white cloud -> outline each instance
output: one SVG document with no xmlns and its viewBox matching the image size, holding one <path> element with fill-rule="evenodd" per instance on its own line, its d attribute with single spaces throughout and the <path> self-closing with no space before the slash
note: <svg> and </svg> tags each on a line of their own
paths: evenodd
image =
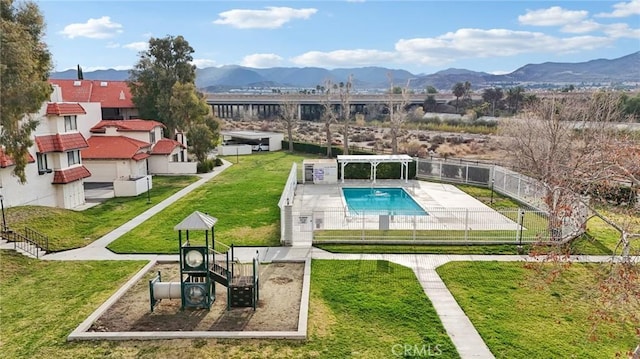
<svg viewBox="0 0 640 359">
<path fill-rule="evenodd" d="M 629 38 L 636 39 L 640 38 L 640 28 L 634 29 L 630 28 L 627 23 L 614 23 L 616 24 L 611 24 L 603 26 L 603 32 L 609 36 L 613 38 Z"/>
<path fill-rule="evenodd" d="M 624 2 L 618 3 L 613 5 L 614 9 L 611 13 L 601 13 L 594 15 L 597 17 L 616 18 L 633 16 L 634 15 L 640 15 L 640 0 L 633 0 L 629 2 Z"/>
<path fill-rule="evenodd" d="M 266 29 L 275 29 L 294 19 L 307 19 L 312 15 L 316 13 L 317 9 L 312 8 L 300 9 L 295 9 L 287 7 L 266 7 L 266 10 L 255 10 L 235 9 L 219 13 L 220 18 L 214 21 L 213 24 L 225 25 L 229 25 L 236 28 L 243 29 L 261 28 Z"/>
<path fill-rule="evenodd" d="M 139 42 L 134 42 L 127 44 L 126 44 L 121 47 L 137 51 L 144 51 L 148 49 L 149 42 L 141 41 Z"/>
<path fill-rule="evenodd" d="M 379 65 L 380 63 L 389 62 L 395 60 L 396 55 L 392 52 L 387 52 L 378 50 L 362 49 L 356 49 L 352 50 L 339 50 L 328 52 L 311 51 L 295 57 L 290 60 L 300 66 L 338 67 L 369 66 Z"/>
<path fill-rule="evenodd" d="M 534 10 L 527 10 L 526 14 L 518 16 L 519 22 L 524 25 L 543 26 L 561 26 L 576 23 L 582 21 L 587 18 L 588 12 L 583 10 L 577 11 L 567 10 L 557 6 L 554 6 L 546 9 Z"/>
<path fill-rule="evenodd" d="M 264 53 L 262 54 L 252 54 L 244 57 L 241 63 L 242 66 L 258 68 L 262 68 L 275 67 L 281 65 L 283 59 L 281 56 L 274 54 L 268 54 Z"/>
<path fill-rule="evenodd" d="M 98 19 L 91 18 L 85 23 L 76 23 L 67 25 L 60 33 L 72 39 L 76 37 L 83 37 L 97 39 L 103 39 L 112 37 L 123 32 L 121 24 L 112 22 L 109 16 L 104 16 Z"/>
<path fill-rule="evenodd" d="M 444 34 L 434 38 L 424 38 L 402 39 L 397 42 L 395 46 L 398 53 L 398 57 L 403 62 L 411 62 L 432 65 L 442 65 L 461 58 L 481 58 L 510 56 L 529 53 L 566 53 L 599 48 L 610 44 L 615 40 L 609 37 L 581 36 L 559 38 L 539 32 L 516 31 L 504 29 L 471 29 L 467 28 Z"/>
<path fill-rule="evenodd" d="M 592 32 L 598 30 L 602 28 L 602 24 L 596 22 L 591 20 L 585 20 L 583 21 L 563 26 L 560 30 L 567 33 L 585 33 Z"/>
<path fill-rule="evenodd" d="M 190 62 L 198 68 L 203 69 L 203 68 L 212 67 L 216 66 L 216 62 L 214 60 L 206 59 L 194 59 Z"/>
</svg>

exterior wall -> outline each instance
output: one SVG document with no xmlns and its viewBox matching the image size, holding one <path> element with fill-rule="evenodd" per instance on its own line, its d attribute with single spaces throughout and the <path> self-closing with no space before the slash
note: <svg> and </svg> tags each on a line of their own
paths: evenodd
<svg viewBox="0 0 640 359">
<path fill-rule="evenodd" d="M 112 135 L 119 136 L 125 136 L 131 138 L 148 143 L 155 144 L 158 141 L 163 138 L 163 133 L 161 127 L 155 127 L 152 131 L 146 132 L 148 131 L 126 131 L 116 132 Z M 151 141 L 151 132 L 155 133 L 155 138 L 153 143 Z"/>
<path fill-rule="evenodd" d="M 136 196 L 140 194 L 144 193 L 153 188 L 152 180 L 152 176 L 147 176 L 141 177 L 135 180 L 131 180 L 127 179 L 123 180 L 117 180 L 113 182 L 114 186 L 114 195 L 117 197 L 127 197 Z"/>
<path fill-rule="evenodd" d="M 26 205 L 36 205 L 53 207 L 57 206 L 57 198 L 55 188 L 51 183 L 54 176 L 53 172 L 39 175 L 36 163 L 29 163 L 25 168 L 25 173 L 28 181 L 24 184 L 19 183 L 17 177 L 12 175 L 13 167 L 0 168 L 0 192 L 4 197 L 3 201 L 5 208 Z M 35 159 L 35 152 L 32 153 Z"/>
<path fill-rule="evenodd" d="M 103 160 L 88 160 L 83 163 L 87 169 L 91 172 L 92 176 L 84 180 L 87 182 L 111 182 L 120 177 L 118 171 L 119 168 L 122 167 L 127 168 L 124 166 L 119 166 L 119 162 L 124 162 L 121 160 L 117 161 L 115 160 L 111 161 Z"/>
<path fill-rule="evenodd" d="M 85 115 L 78 115 L 77 120 L 77 127 L 79 132 L 87 139 L 93 135 L 89 130 L 96 125 L 102 120 L 102 116 L 100 103 L 79 103 L 85 109 L 86 113 Z M 63 124 L 63 131 L 64 129 L 64 122 Z"/>
<path fill-rule="evenodd" d="M 153 155 L 148 158 L 149 168 L 149 172 L 152 174 L 164 174 L 168 173 L 168 167 L 170 156 L 164 155 Z"/>
<path fill-rule="evenodd" d="M 68 209 L 76 207 L 85 203 L 85 199 L 83 181 L 79 180 L 67 184 L 61 185 L 54 185 L 57 190 L 58 203 L 62 204 L 63 207 Z"/>
<path fill-rule="evenodd" d="M 282 150 L 282 142 L 284 138 L 284 134 L 274 134 L 270 136 L 269 141 L 269 151 L 277 151 Z"/>
<path fill-rule="evenodd" d="M 222 156 L 233 155 L 250 155 L 252 152 L 252 147 L 249 145 L 227 145 L 225 146 L 221 145 L 217 147 L 218 151 L 218 154 Z"/>
<path fill-rule="evenodd" d="M 148 175 L 147 174 L 147 161 L 145 160 L 135 161 L 131 160 L 130 162 L 129 160 L 130 170 L 130 177 L 133 178 L 137 178 Z"/>
</svg>

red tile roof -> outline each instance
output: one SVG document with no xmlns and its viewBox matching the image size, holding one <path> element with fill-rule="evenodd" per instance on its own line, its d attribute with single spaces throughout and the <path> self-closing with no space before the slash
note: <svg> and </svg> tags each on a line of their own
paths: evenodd
<svg viewBox="0 0 640 359">
<path fill-rule="evenodd" d="M 93 136 L 88 139 L 89 147 L 81 151 L 82 160 L 116 159 L 128 159 L 141 160 L 140 156 L 136 157 L 141 151 L 152 146 L 148 143 L 123 136 Z"/>
<path fill-rule="evenodd" d="M 116 127 L 118 132 L 123 131 L 123 132 L 130 131 L 143 131 L 148 132 L 152 131 L 156 127 L 166 127 L 161 123 L 153 120 L 133 119 L 131 120 L 105 120 L 101 121 L 92 128 L 90 130 L 91 132 L 96 133 L 104 133 L 107 127 Z"/>
<path fill-rule="evenodd" d="M 79 166 L 77 167 L 70 168 L 63 170 L 58 170 L 54 171 L 54 176 L 52 184 L 64 184 L 79 180 L 85 178 L 90 177 L 91 173 L 83 166 Z"/>
<path fill-rule="evenodd" d="M 0 168 L 4 168 L 15 165 L 13 158 L 7 155 L 4 150 L 0 148 Z M 35 162 L 34 158 L 30 155 L 32 154 L 27 153 L 27 163 L 31 163 Z"/>
<path fill-rule="evenodd" d="M 187 148 L 183 144 L 175 140 L 164 138 L 158 141 L 157 141 L 153 148 L 151 152 L 152 155 L 166 155 L 171 154 L 176 147 Z"/>
<path fill-rule="evenodd" d="M 61 87 L 63 100 L 73 102 L 100 102 L 102 108 L 136 108 L 131 100 L 132 96 L 126 81 L 111 81 L 89 80 L 69 80 L 49 79 L 50 83 L 55 84 Z"/>
<path fill-rule="evenodd" d="M 58 102 L 56 103 L 48 103 L 46 113 L 48 115 L 58 115 L 56 116 L 65 115 L 69 115 L 86 114 L 86 112 L 80 104 L 76 103 L 62 103 Z"/>
<path fill-rule="evenodd" d="M 57 152 L 64 152 L 70 150 L 85 148 L 89 146 L 86 140 L 80 133 L 71 133 L 67 134 L 62 134 L 39 136 L 35 136 L 35 141 L 38 147 L 40 153 Z"/>
</svg>

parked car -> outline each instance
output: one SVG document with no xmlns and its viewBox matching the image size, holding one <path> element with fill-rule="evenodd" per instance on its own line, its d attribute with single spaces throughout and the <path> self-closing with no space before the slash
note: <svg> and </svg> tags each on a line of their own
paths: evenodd
<svg viewBox="0 0 640 359">
<path fill-rule="evenodd" d="M 257 152 L 264 151 L 269 151 L 269 146 L 261 143 L 260 143 L 256 145 L 252 145 L 252 151 L 259 151 Z"/>
</svg>

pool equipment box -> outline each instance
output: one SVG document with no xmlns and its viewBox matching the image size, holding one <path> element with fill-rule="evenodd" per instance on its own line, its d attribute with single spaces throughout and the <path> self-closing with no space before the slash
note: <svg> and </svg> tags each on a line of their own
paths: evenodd
<svg viewBox="0 0 640 359">
<path fill-rule="evenodd" d="M 333 184 L 337 183 L 337 175 L 338 173 L 337 168 L 337 163 L 335 159 L 308 159 L 303 161 L 303 169 L 304 173 L 303 180 L 303 184 L 308 182 L 316 184 Z"/>
</svg>

